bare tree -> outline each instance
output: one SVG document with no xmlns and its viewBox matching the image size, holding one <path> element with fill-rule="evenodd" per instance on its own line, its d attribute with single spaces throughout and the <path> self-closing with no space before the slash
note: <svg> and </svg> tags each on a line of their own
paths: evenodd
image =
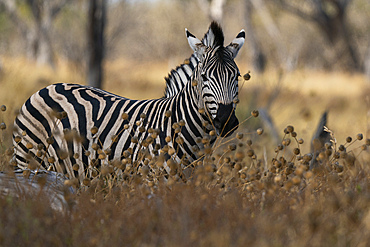
<svg viewBox="0 0 370 247">
<path fill-rule="evenodd" d="M 255 71 L 260 73 L 264 71 L 266 66 L 266 57 L 261 48 L 261 47 L 258 42 L 254 26 L 252 22 L 253 7 L 250 1 L 249 0 L 245 1 L 244 0 L 245 6 L 245 24 L 247 32 L 248 35 L 246 37 L 248 45 L 249 43 L 250 50 L 252 53 L 252 60 L 253 68 Z"/>
<path fill-rule="evenodd" d="M 52 43 L 50 38 L 53 20 L 55 19 L 62 9 L 71 0 L 55 0 L 51 1 L 47 0 L 24 0 L 24 2 L 30 9 L 32 16 L 32 22 L 26 21 L 20 14 L 21 10 L 14 0 L 2 0 L 1 3 L 10 18 L 15 25 L 22 36 L 26 38 L 27 53 L 30 58 L 35 59 L 40 64 L 46 64 L 55 67 Z"/>
<path fill-rule="evenodd" d="M 89 85 L 94 87 L 101 88 L 102 84 L 103 76 L 103 71 L 104 47 L 104 31 L 106 19 L 106 0 L 89 0 L 88 19 L 88 30 L 87 34 L 88 46 L 88 53 L 87 80 Z"/>
<path fill-rule="evenodd" d="M 348 30 L 348 26 L 346 18 L 348 7 L 352 0 L 313 0 L 305 1 L 305 3 L 283 0 L 275 1 L 279 3 L 283 10 L 286 10 L 304 20 L 314 23 L 324 35 L 333 47 L 340 41 L 342 41 L 344 45 L 342 47 L 347 54 L 351 62 L 351 66 L 356 70 L 363 70 L 359 56 L 350 31 Z M 343 51 L 337 54 L 343 55 Z M 310 6 L 306 6 L 307 3 Z"/>
<path fill-rule="evenodd" d="M 204 12 L 208 15 L 210 19 L 218 22 L 221 23 L 223 18 L 223 14 L 224 6 L 226 2 L 226 0 L 198 0 L 199 5 L 203 11 Z"/>
</svg>

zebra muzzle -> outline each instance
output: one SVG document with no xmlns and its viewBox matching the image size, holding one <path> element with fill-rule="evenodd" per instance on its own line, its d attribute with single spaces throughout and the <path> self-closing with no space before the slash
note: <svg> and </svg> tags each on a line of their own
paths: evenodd
<svg viewBox="0 0 370 247">
<path fill-rule="evenodd" d="M 216 133 L 222 137 L 227 137 L 231 135 L 237 128 L 239 124 L 239 122 L 235 114 L 235 110 L 233 104 L 223 105 L 225 104 L 219 104 L 217 113 L 216 117 L 213 121 L 215 129 L 216 129 Z"/>
</svg>

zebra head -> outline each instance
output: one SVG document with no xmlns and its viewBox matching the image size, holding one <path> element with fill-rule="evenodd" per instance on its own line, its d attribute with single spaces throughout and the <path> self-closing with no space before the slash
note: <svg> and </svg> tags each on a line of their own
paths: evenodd
<svg viewBox="0 0 370 247">
<path fill-rule="evenodd" d="M 198 60 L 198 64 L 194 70 L 192 80 L 196 82 L 197 89 L 199 93 L 199 107 L 205 109 L 205 113 L 211 121 L 218 135 L 225 136 L 231 135 L 237 128 L 239 122 L 235 114 L 236 103 L 238 100 L 238 78 L 240 75 L 239 70 L 234 60 L 245 39 L 245 31 L 241 30 L 234 40 L 228 46 L 224 47 L 224 36 L 221 28 L 216 22 L 212 22 L 202 41 L 198 39 L 186 29 L 185 29 L 188 42 Z"/>
</svg>

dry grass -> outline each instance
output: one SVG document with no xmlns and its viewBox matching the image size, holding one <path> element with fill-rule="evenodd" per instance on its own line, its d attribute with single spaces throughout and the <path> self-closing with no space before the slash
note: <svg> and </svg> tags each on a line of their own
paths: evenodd
<svg viewBox="0 0 370 247">
<path fill-rule="evenodd" d="M 276 147 L 266 133 L 259 137 L 254 131 L 259 125 L 258 118 L 250 118 L 239 131 L 245 135 L 231 138 L 231 142 L 215 151 L 197 166 L 191 179 L 183 183 L 178 175 L 179 166 L 166 182 L 162 179 L 153 180 L 154 175 L 143 171 L 139 166 L 132 167 L 121 180 L 112 173 L 104 171 L 91 181 L 91 186 L 81 188 L 67 211 L 54 211 L 49 200 L 42 191 L 34 196 L 0 196 L 0 246 L 36 245 L 79 246 L 106 246 L 110 245 L 147 246 L 330 246 L 368 246 L 370 242 L 370 176 L 369 149 L 370 141 L 355 134 L 366 131 L 363 124 L 366 107 L 360 105 L 356 99 L 363 97 L 366 82 L 360 77 L 342 74 L 334 82 L 336 87 L 326 93 L 318 89 L 318 85 L 333 79 L 331 75 L 318 73 L 313 76 L 303 73 L 288 75 L 281 82 L 282 91 L 271 106 L 270 111 L 279 130 L 283 130 L 289 124 L 294 125 L 295 131 L 291 129 L 285 134 L 281 131 L 282 144 L 278 153 L 272 152 Z M 5 66 L 0 86 L 7 89 L 7 93 L 2 93 L 1 98 L 8 107 L 15 109 L 31 94 L 46 83 L 38 78 L 54 81 L 53 74 L 69 82 L 80 76 L 60 71 L 39 71 L 27 63 L 14 61 L 11 67 Z M 155 74 L 146 73 L 144 69 L 136 75 L 130 74 L 130 66 L 123 63 L 110 66 L 107 89 L 125 96 L 135 95 L 135 88 L 148 88 L 148 84 L 139 84 L 143 81 L 149 81 L 153 88 L 160 88 L 159 92 L 163 92 L 162 84 L 158 83 L 157 73 L 166 76 L 165 66 L 155 65 Z M 238 115 L 250 116 L 250 105 L 260 107 L 266 103 L 276 89 L 274 85 L 277 80 L 274 74 L 256 75 L 251 74 L 253 79 L 244 83 Z M 329 107 L 329 128 L 335 131 L 336 142 L 326 146 L 319 158 L 320 166 L 312 171 L 308 170 L 310 137 L 317 124 L 320 113 Z M 1 163 L 4 167 L 9 158 L 5 149 L 10 146 L 10 132 L 2 131 L 1 147 Z M 8 110 L 0 114 L 2 118 L 9 126 L 15 114 Z M 23 87 L 19 86 L 14 90 L 12 85 L 22 85 L 22 81 L 29 83 Z M 298 141 L 303 135 L 307 136 L 303 145 Z M 343 139 L 349 134 L 354 139 L 348 142 Z M 309 114 L 299 113 L 307 107 Z M 337 101 L 345 100 L 343 104 L 333 105 Z M 361 121 L 359 125 L 353 121 L 358 117 Z M 264 149 L 268 150 L 265 164 Z M 155 163 L 148 163 L 156 171 Z M 126 85 L 135 81 L 135 87 Z M 351 125 L 342 124 L 346 119 Z M 337 133 L 345 137 L 338 137 Z"/>
</svg>

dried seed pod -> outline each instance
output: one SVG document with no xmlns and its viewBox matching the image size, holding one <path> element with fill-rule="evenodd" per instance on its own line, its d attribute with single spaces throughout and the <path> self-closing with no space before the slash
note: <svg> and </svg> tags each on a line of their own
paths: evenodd
<svg viewBox="0 0 370 247">
<path fill-rule="evenodd" d="M 91 129 L 91 133 L 94 135 L 98 132 L 98 128 L 95 126 L 94 125 Z"/>
<path fill-rule="evenodd" d="M 216 131 L 215 130 L 211 130 L 209 133 L 210 136 L 215 136 L 216 135 Z"/>
<path fill-rule="evenodd" d="M 346 139 L 347 144 L 348 143 L 352 142 L 352 137 L 348 136 Z"/>
<path fill-rule="evenodd" d="M 172 142 L 171 141 L 171 137 L 170 136 L 166 136 L 165 141 L 168 143 Z"/>
<path fill-rule="evenodd" d="M 52 156 L 51 155 L 48 159 L 49 164 L 50 163 L 54 163 L 55 162 L 55 158 Z"/>
<path fill-rule="evenodd" d="M 175 151 L 176 152 L 174 148 L 170 147 L 172 148 L 169 148 L 168 153 L 171 157 L 174 153 L 175 155 Z"/>
<path fill-rule="evenodd" d="M 91 146 L 94 151 L 95 149 L 95 151 L 99 149 L 99 145 L 96 143 L 92 143 L 92 146 Z"/>
<path fill-rule="evenodd" d="M 258 130 L 256 131 L 258 135 L 262 135 L 263 133 L 263 129 L 262 128 L 258 128 L 260 129 L 256 129 Z"/>
<path fill-rule="evenodd" d="M 294 131 L 294 127 L 292 125 L 288 125 L 287 128 L 286 128 L 288 133 L 292 133 Z"/>
<path fill-rule="evenodd" d="M 234 144 L 229 144 L 228 147 L 229 150 L 232 151 L 236 150 L 236 145 Z"/>
<path fill-rule="evenodd" d="M 129 124 L 125 124 L 124 127 L 125 131 L 126 130 L 129 128 Z"/>
<path fill-rule="evenodd" d="M 5 130 L 6 129 L 6 125 L 3 121 L 1 124 L 0 122 L 0 128 L 1 130 Z"/>
<path fill-rule="evenodd" d="M 243 137 L 243 133 L 239 132 L 236 134 L 237 139 L 242 139 Z"/>
<path fill-rule="evenodd" d="M 74 164 L 72 167 L 72 168 L 74 171 L 78 171 L 79 169 L 79 165 L 78 164 Z"/>
<path fill-rule="evenodd" d="M 292 133 L 291 131 L 291 135 L 294 139 L 297 135 L 297 134 L 294 130 Z"/>
<path fill-rule="evenodd" d="M 46 140 L 48 144 L 52 145 L 54 142 L 54 138 L 52 137 L 48 137 Z"/>
<path fill-rule="evenodd" d="M 197 86 L 198 85 L 198 81 L 197 80 L 193 80 L 192 82 L 192 86 Z"/>
<path fill-rule="evenodd" d="M 247 151 L 247 155 L 250 157 L 251 157 L 255 154 L 254 151 L 255 150 L 250 149 Z"/>
<path fill-rule="evenodd" d="M 165 115 L 168 119 L 172 114 L 173 113 L 169 110 L 168 109 L 165 113 Z"/>
<path fill-rule="evenodd" d="M 14 139 L 15 142 L 18 143 L 22 140 L 22 137 L 20 136 L 15 136 Z"/>
<path fill-rule="evenodd" d="M 247 145 L 250 146 L 252 145 L 252 140 L 248 139 L 247 141 Z"/>
<path fill-rule="evenodd" d="M 92 185 L 91 184 L 91 180 L 89 178 L 85 178 L 84 180 L 83 178 L 83 185 L 88 186 Z"/>
<path fill-rule="evenodd" d="M 5 105 L 1 105 L 0 108 L 1 111 L 5 112 L 6 110 L 6 106 Z"/>
<path fill-rule="evenodd" d="M 181 137 L 176 137 L 175 141 L 177 141 L 175 142 L 181 145 L 184 143 L 184 139 Z"/>
<path fill-rule="evenodd" d="M 37 146 L 38 151 L 39 150 L 43 150 L 44 149 L 44 145 L 41 143 L 40 142 Z"/>
<path fill-rule="evenodd" d="M 298 141 L 299 144 L 303 144 L 304 142 L 304 141 L 301 137 Z"/>
<path fill-rule="evenodd" d="M 33 144 L 29 142 L 26 144 L 26 148 L 28 149 L 32 149 L 33 148 Z"/>
<path fill-rule="evenodd" d="M 258 117 L 259 115 L 259 111 L 257 110 L 253 110 L 251 113 L 252 116 L 254 117 Z"/>
<path fill-rule="evenodd" d="M 243 75 L 244 80 L 250 80 L 251 77 L 250 72 L 251 71 L 247 71 L 249 72 Z"/>
<path fill-rule="evenodd" d="M 294 150 L 293 151 L 295 155 L 299 155 L 300 153 L 300 149 L 298 148 L 294 148 Z"/>
<path fill-rule="evenodd" d="M 357 139 L 358 140 L 362 140 L 363 139 L 363 135 L 364 134 L 360 133 L 359 134 L 358 133 L 356 137 Z"/>
<path fill-rule="evenodd" d="M 145 119 L 146 118 L 146 114 L 145 113 L 141 113 L 140 116 L 141 119 Z"/>
<path fill-rule="evenodd" d="M 124 112 L 124 114 L 123 112 L 121 116 L 123 120 L 127 120 L 129 117 L 129 115 L 128 114 Z"/>
<path fill-rule="evenodd" d="M 131 142 L 135 144 L 139 143 L 138 142 L 138 137 L 137 136 L 133 136 L 131 139 Z"/>
</svg>

